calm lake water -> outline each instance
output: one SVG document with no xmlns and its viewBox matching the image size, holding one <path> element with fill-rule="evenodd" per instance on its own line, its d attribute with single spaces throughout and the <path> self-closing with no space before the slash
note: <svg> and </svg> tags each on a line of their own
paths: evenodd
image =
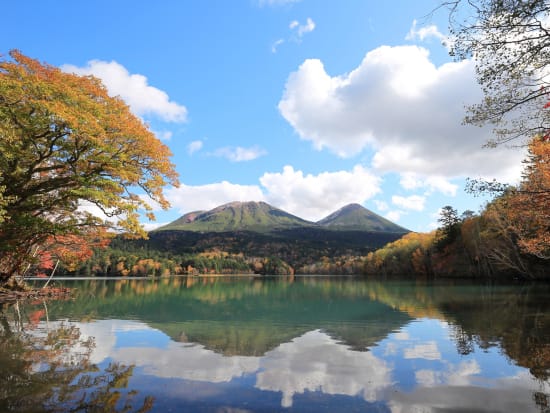
<svg viewBox="0 0 550 413">
<path fill-rule="evenodd" d="M 378 281 L 321 277 L 272 278 L 194 278 L 151 280 L 122 280 L 64 281 L 64 285 L 77 288 L 74 300 L 13 305 L 4 309 L 0 315 L 0 411 L 50 411 L 253 412 L 548 412 L 550 403 L 550 286 Z"/>
</svg>

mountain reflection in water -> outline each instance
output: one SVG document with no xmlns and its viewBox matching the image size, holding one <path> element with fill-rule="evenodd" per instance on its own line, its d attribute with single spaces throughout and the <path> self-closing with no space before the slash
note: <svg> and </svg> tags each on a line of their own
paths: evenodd
<svg viewBox="0 0 550 413">
<path fill-rule="evenodd" d="M 14 306 L 3 308 L 0 349 L 2 381 L 1 411 L 28 411 L 28 406 L 41 406 L 42 411 L 93 411 L 93 405 L 102 407 L 98 411 L 314 411 L 380 411 L 384 412 L 445 411 L 513 412 L 545 411 L 549 408 L 550 338 L 550 290 L 549 286 L 479 285 L 468 283 L 426 283 L 360 280 L 349 278 L 192 278 L 152 280 L 111 280 L 71 281 L 65 283 L 78 289 L 74 300 Z M 33 383 L 27 392 L 21 383 Z"/>
</svg>

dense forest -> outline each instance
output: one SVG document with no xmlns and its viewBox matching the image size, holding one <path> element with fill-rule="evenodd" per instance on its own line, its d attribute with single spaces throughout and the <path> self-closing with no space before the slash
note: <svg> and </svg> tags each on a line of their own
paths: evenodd
<svg viewBox="0 0 550 413">
<path fill-rule="evenodd" d="M 186 231 L 164 231 L 151 233 L 148 240 L 130 240 L 119 237 L 112 239 L 109 247 L 96 248 L 92 256 L 80 266 L 68 267 L 62 264 L 56 269 L 56 273 L 66 275 L 107 276 L 153 276 L 176 275 L 221 274 L 260 274 L 267 275 L 318 274 L 361 274 L 367 254 L 399 238 L 402 234 L 358 231 L 336 231 L 311 228 L 279 231 L 273 234 L 263 234 L 247 231 L 216 233 L 201 233 Z M 49 261 L 46 267 L 38 265 L 30 269 L 27 273 L 50 274 L 53 262 Z"/>
<path fill-rule="evenodd" d="M 320 234 L 304 233 L 307 243 L 293 243 L 291 235 L 277 240 L 243 242 L 243 235 L 226 237 L 217 234 L 218 243 L 197 244 L 203 248 L 179 249 L 114 240 L 105 248 L 114 233 L 135 237 L 147 236 L 139 220 L 142 210 L 152 220 L 154 206 L 170 207 L 162 191 L 169 185 L 179 186 L 177 171 L 170 160 L 171 152 L 129 108 L 121 99 L 109 96 L 103 84 L 96 78 L 71 74 L 28 57 L 16 50 L 0 60 L 0 285 L 20 289 L 19 280 L 31 274 L 59 274 L 160 276 L 172 274 L 227 273 L 287 274 L 298 273 L 402 275 L 436 277 L 450 276 L 548 278 L 550 274 L 550 83 L 546 75 L 549 59 L 550 32 L 545 28 L 550 12 L 548 1 L 455 0 L 442 3 L 450 10 L 450 53 L 457 59 L 473 59 L 476 75 L 483 97 L 478 103 L 466 108 L 464 122 L 473 126 L 493 126 L 494 138 L 484 144 L 489 148 L 501 145 L 511 146 L 511 150 L 529 147 L 521 183 L 510 186 L 496 182 L 471 181 L 468 190 L 474 193 L 491 193 L 493 198 L 478 215 L 467 212 L 460 216 L 453 206 L 443 207 L 439 230 L 426 234 L 410 233 L 399 239 L 365 240 L 362 246 L 349 246 L 348 241 L 357 241 L 353 232 L 339 232 L 340 246 L 327 246 Z M 82 205 L 97 207 L 106 217 L 94 214 Z"/>
<path fill-rule="evenodd" d="M 526 279 L 547 279 L 550 274 L 550 193 L 550 139 L 547 135 L 533 139 L 529 145 L 529 155 L 525 162 L 525 169 L 522 182 L 516 187 L 510 187 L 491 182 L 470 182 L 470 191 L 490 191 L 499 193 L 477 216 L 469 211 L 459 216 L 455 208 L 447 206 L 442 209 L 439 230 L 425 234 L 411 233 L 375 252 L 368 255 L 365 264 L 366 274 L 421 275 L 434 277 L 451 276 L 493 277 L 509 276 Z"/>
<path fill-rule="evenodd" d="M 547 137 L 536 137 L 530 144 L 522 182 L 516 188 L 491 182 L 470 181 L 470 192 L 492 192 L 496 195 L 477 216 L 471 210 L 460 214 L 451 206 L 442 207 L 438 229 L 429 233 L 409 233 L 395 241 L 395 234 L 370 234 L 370 246 L 367 241 L 366 234 L 352 231 L 320 232 L 314 230 L 291 232 L 279 239 L 265 235 L 246 233 L 220 233 L 209 236 L 181 231 L 170 231 L 151 235 L 151 240 L 126 240 L 115 238 L 108 249 L 97 248 L 92 258 L 79 268 L 59 268 L 60 273 L 69 274 L 123 276 L 146 276 L 216 274 L 344 274 L 421 277 L 463 277 L 544 279 L 548 278 L 550 258 L 550 211 L 550 194 L 545 190 L 550 180 L 550 145 Z"/>
</svg>

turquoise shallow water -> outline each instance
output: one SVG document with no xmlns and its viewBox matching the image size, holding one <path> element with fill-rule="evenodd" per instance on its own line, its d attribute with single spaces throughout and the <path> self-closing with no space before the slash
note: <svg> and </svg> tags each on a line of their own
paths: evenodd
<svg viewBox="0 0 550 413">
<path fill-rule="evenodd" d="M 541 412 L 550 407 L 550 287 L 542 285 L 490 285 L 461 282 L 443 283 L 362 280 L 340 277 L 251 278 L 194 278 L 151 280 L 94 280 L 62 281 L 76 290 L 74 300 L 7 306 L 1 313 L 0 362 L 0 411 L 285 412 L 457 412 Z"/>
</svg>

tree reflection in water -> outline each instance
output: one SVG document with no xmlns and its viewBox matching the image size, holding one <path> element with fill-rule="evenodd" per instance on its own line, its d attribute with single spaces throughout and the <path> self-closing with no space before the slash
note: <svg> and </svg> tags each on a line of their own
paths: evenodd
<svg viewBox="0 0 550 413">
<path fill-rule="evenodd" d="M 70 281 L 76 292 L 74 300 L 50 302 L 48 310 L 39 303 L 27 311 L 12 307 L 3 312 L 0 357 L 1 384 L 5 390 L 0 399 L 0 411 L 35 411 L 38 404 L 42 411 L 160 411 L 184 409 L 192 411 L 224 411 L 230 408 L 253 411 L 308 410 L 345 411 L 383 407 L 395 411 L 520 411 L 548 411 L 550 360 L 550 286 L 481 284 L 455 281 L 439 282 L 315 278 L 271 279 L 179 278 L 152 280 L 102 280 Z M 154 407 L 151 398 L 142 397 L 146 394 L 155 394 Z M 129 387 L 139 389 L 140 395 L 130 391 Z"/>
<path fill-rule="evenodd" d="M 17 304 L 3 308 L 0 314 L 0 411 L 6 412 L 147 412 L 153 407 L 153 397 L 145 397 L 138 408 L 134 408 L 138 393 L 128 389 L 128 382 L 133 373 L 134 366 L 111 362 L 104 370 L 90 362 L 90 356 L 95 345 L 94 338 L 82 339 L 79 327 L 66 323 L 48 323 L 46 302 L 43 307 L 28 314 Z M 39 321 L 46 316 L 46 322 Z"/>
</svg>

